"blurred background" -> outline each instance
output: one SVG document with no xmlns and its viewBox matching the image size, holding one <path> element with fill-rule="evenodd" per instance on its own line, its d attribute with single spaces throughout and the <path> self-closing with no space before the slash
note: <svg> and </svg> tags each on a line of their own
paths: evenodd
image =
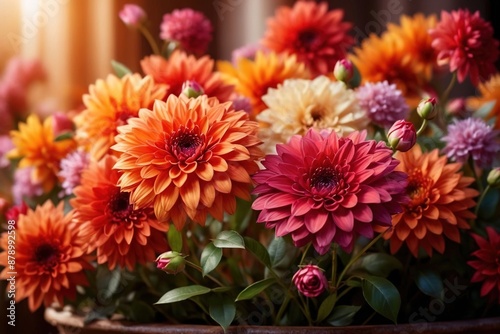
<svg viewBox="0 0 500 334">
<path fill-rule="evenodd" d="M 88 85 L 111 72 L 111 59 L 117 60 L 135 71 L 139 71 L 139 60 L 152 52 L 148 44 L 137 31 L 127 28 L 119 18 L 118 13 L 125 3 L 134 3 L 143 7 L 148 14 L 150 30 L 159 43 L 159 30 L 163 15 L 177 8 L 189 7 L 203 12 L 212 21 L 215 35 L 208 53 L 215 59 L 230 59 L 232 50 L 245 44 L 259 41 L 266 28 L 266 19 L 274 14 L 279 5 L 293 5 L 294 0 L 87 0 L 1 0 L 0 5 L 0 74 L 10 58 L 14 56 L 40 59 L 48 74 L 47 81 L 37 88 L 34 98 L 43 99 L 52 110 L 69 110 L 81 106 L 81 97 L 88 89 Z M 418 12 L 439 14 L 443 10 L 463 8 L 480 11 L 482 17 L 492 22 L 497 39 L 500 39 L 500 0 L 446 0 L 434 1 L 412 0 L 354 0 L 350 1 L 328 0 L 330 8 L 344 8 L 345 20 L 353 23 L 352 33 L 357 43 L 372 33 L 381 34 L 387 22 L 398 22 L 401 14 L 411 15 Z M 7 325 L 5 314 L 5 280 L 1 284 L 2 297 L 0 301 L 0 333 L 57 333 L 56 329 L 43 322 L 43 309 L 33 315 L 29 313 L 24 302 L 17 304 L 16 328 Z M 464 83 L 459 89 L 461 95 L 465 89 L 474 94 L 473 88 Z"/>
</svg>

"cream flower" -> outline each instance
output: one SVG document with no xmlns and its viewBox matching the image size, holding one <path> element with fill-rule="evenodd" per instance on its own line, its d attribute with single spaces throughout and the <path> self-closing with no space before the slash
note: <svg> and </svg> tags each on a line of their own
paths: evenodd
<svg viewBox="0 0 500 334">
<path fill-rule="evenodd" d="M 275 153 L 275 145 L 279 143 L 286 143 L 290 137 L 296 134 L 303 135 L 311 128 L 318 130 L 333 130 L 342 136 L 367 127 L 369 121 L 364 111 L 360 109 L 353 91 L 349 89 L 342 82 L 333 82 L 325 76 L 319 76 L 313 80 L 297 79 L 289 79 L 275 89 L 270 89 L 263 99 L 268 108 L 263 111 L 257 116 L 257 120 L 261 122 L 261 129 L 259 135 L 264 143 L 264 149 L 266 153 Z"/>
</svg>

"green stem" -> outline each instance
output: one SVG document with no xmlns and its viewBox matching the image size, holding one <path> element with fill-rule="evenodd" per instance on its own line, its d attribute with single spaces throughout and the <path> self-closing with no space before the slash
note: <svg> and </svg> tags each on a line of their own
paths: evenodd
<svg viewBox="0 0 500 334">
<path fill-rule="evenodd" d="M 346 294 L 352 289 L 353 289 L 352 285 L 351 287 L 349 287 L 342 291 L 337 297 L 336 301 L 340 300 L 340 298 L 341 298 Z"/>
<path fill-rule="evenodd" d="M 476 172 L 474 161 L 471 155 L 468 160 L 468 163 L 471 170 L 473 176 L 477 184 L 478 190 L 482 193 L 484 190 L 480 179 Z"/>
<path fill-rule="evenodd" d="M 439 102 L 443 107 L 444 109 L 444 105 L 445 105 L 454 86 L 457 80 L 457 75 L 456 70 L 453 74 L 452 78 L 450 81 L 450 82 L 445 90 L 442 95 Z"/>
<path fill-rule="evenodd" d="M 203 269 L 199 266 L 189 261 L 186 261 L 186 264 L 195 269 L 201 273 L 203 274 Z M 219 281 L 219 280 L 212 276 L 208 274 L 206 275 L 204 275 L 218 285 L 222 287 L 226 286 L 225 285 Z"/>
<path fill-rule="evenodd" d="M 477 218 L 479 211 L 479 209 L 486 195 L 491 188 L 492 187 L 488 184 L 482 193 L 478 201 L 475 210 L 475 214 Z"/>
<path fill-rule="evenodd" d="M 307 306 L 303 307 L 303 308 L 305 312 L 304 315 L 305 315 L 308 321 L 308 325 L 311 326 L 312 326 L 312 320 L 311 315 Z M 301 303 L 302 305 L 306 305 L 306 302 L 304 302 L 304 299 L 300 293 L 299 295 L 299 299 L 300 297 Z"/>
<path fill-rule="evenodd" d="M 331 279 L 332 285 L 335 284 L 337 271 L 337 244 L 335 244 L 333 245 L 332 256 L 332 270 Z"/>
<path fill-rule="evenodd" d="M 301 260 L 299 264 L 300 265 L 302 265 L 306 256 L 307 253 L 311 245 L 311 243 L 309 243 L 304 250 L 302 257 L 301 256 Z"/>
<path fill-rule="evenodd" d="M 277 315 L 276 314 L 275 323 L 274 321 L 275 326 L 279 325 L 279 321 L 280 321 L 286 308 L 287 307 L 290 300 L 290 297 L 287 293 L 283 302 L 281 305 Z"/>
<path fill-rule="evenodd" d="M 358 253 L 349 261 L 341 273 L 337 282 L 336 288 L 337 286 L 337 289 L 339 285 L 342 280 L 342 279 L 347 272 L 350 267 L 359 260 L 360 257 L 370 248 L 391 228 L 389 226 L 384 232 L 380 234 L 371 241 Z"/>
<path fill-rule="evenodd" d="M 157 44 L 155 40 L 149 31 L 145 26 L 141 25 L 140 25 L 138 29 L 143 35 L 146 39 L 150 45 L 152 49 L 154 54 L 160 55 L 160 51 Z"/>
<path fill-rule="evenodd" d="M 424 131 L 428 124 L 428 120 L 427 119 L 423 119 L 423 121 L 420 128 L 419 129 L 416 134 L 417 134 L 418 137 L 423 131 Z"/>
</svg>

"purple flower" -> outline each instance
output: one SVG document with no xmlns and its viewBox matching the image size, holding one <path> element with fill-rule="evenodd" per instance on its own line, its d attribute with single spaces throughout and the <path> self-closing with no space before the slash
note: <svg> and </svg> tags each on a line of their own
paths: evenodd
<svg viewBox="0 0 500 334">
<path fill-rule="evenodd" d="M 499 130 L 493 130 L 483 119 L 475 118 L 468 118 L 463 120 L 455 120 L 453 124 L 448 125 L 448 134 L 441 139 L 446 143 L 443 152 L 450 158 L 458 162 L 465 163 L 470 156 L 476 163 L 479 168 L 491 166 L 494 158 L 500 154 L 500 144 L 498 140 Z"/>
<path fill-rule="evenodd" d="M 250 43 L 252 44 L 247 44 L 233 50 L 231 59 L 234 66 L 237 66 L 238 62 L 240 58 L 246 58 L 252 60 L 254 60 L 257 51 L 263 51 L 267 53 L 268 49 L 261 45 L 257 43 Z"/>
<path fill-rule="evenodd" d="M 252 113 L 252 106 L 251 101 L 248 97 L 234 93 L 230 98 L 233 104 L 234 109 L 237 110 L 242 110 L 250 114 Z"/>
<path fill-rule="evenodd" d="M 14 183 L 12 188 L 12 192 L 15 204 L 21 204 L 25 198 L 32 198 L 43 194 L 43 189 L 41 184 L 34 182 L 31 176 L 34 168 L 30 167 L 16 169 L 14 176 Z"/>
<path fill-rule="evenodd" d="M 62 186 L 64 191 L 62 195 L 68 195 L 72 193 L 74 187 L 80 184 L 80 180 L 82 172 L 88 165 L 90 161 L 90 157 L 88 153 L 79 150 L 71 153 L 61 160 L 60 165 L 61 171 L 57 174 L 63 179 Z"/>
<path fill-rule="evenodd" d="M 206 18 L 204 14 L 198 11 L 195 11 L 189 8 L 175 10 L 170 14 L 165 14 L 160 28 L 161 28 L 160 39 L 167 41 L 177 41 L 185 51 L 199 55 L 205 53 L 212 38 L 212 34 L 213 28 L 211 22 Z"/>
<path fill-rule="evenodd" d="M 375 124 L 385 128 L 391 127 L 396 120 L 406 119 L 409 109 L 401 92 L 397 89 L 395 84 L 390 84 L 386 81 L 382 82 L 374 83 L 367 83 L 357 89 L 357 98 L 362 109 L 364 109 L 368 117 Z"/>
</svg>

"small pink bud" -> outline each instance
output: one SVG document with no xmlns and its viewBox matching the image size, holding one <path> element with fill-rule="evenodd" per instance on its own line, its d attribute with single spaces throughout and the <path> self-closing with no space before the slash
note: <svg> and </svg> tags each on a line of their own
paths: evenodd
<svg viewBox="0 0 500 334">
<path fill-rule="evenodd" d="M 496 167 L 490 171 L 487 177 L 487 184 L 494 188 L 500 188 L 500 167 Z"/>
<path fill-rule="evenodd" d="M 197 82 L 193 80 L 188 80 L 183 83 L 182 88 L 182 93 L 188 97 L 189 98 L 195 98 L 199 96 L 204 94 L 204 90 L 202 86 Z"/>
<path fill-rule="evenodd" d="M 407 121 L 403 120 L 397 120 L 392 126 L 387 134 L 389 146 L 395 150 L 405 152 L 412 148 L 415 145 L 417 137 L 416 131 L 412 122 Z"/>
<path fill-rule="evenodd" d="M 342 59 L 338 61 L 337 61 L 336 65 L 335 65 L 333 73 L 335 78 L 339 81 L 345 82 L 349 82 L 352 78 L 354 74 L 354 70 L 353 65 L 351 61 L 347 59 Z"/>
<path fill-rule="evenodd" d="M 297 288 L 300 293 L 307 297 L 313 298 L 318 296 L 328 288 L 328 281 L 322 269 L 315 265 L 305 265 L 297 271 L 294 275 L 292 279 L 294 284 Z"/>
<path fill-rule="evenodd" d="M 435 107 L 437 103 L 437 101 L 435 97 L 430 97 L 432 98 L 428 98 L 421 100 L 421 101 L 417 107 L 417 112 L 420 116 L 423 119 L 430 120 L 434 118 L 436 116 L 437 110 Z"/>
<path fill-rule="evenodd" d="M 125 4 L 123 8 L 119 13 L 120 18 L 127 26 L 135 28 L 139 27 L 147 18 L 145 11 L 139 6 L 134 4 Z"/>
<path fill-rule="evenodd" d="M 183 256 L 179 253 L 174 251 L 169 251 L 160 255 L 156 260 L 157 268 L 164 271 L 169 274 L 176 274 L 184 270 L 185 266 L 185 260 Z"/>
<path fill-rule="evenodd" d="M 74 125 L 72 121 L 66 114 L 59 112 L 55 112 L 52 117 L 52 122 L 54 137 L 55 138 L 65 133 L 67 133 L 73 131 L 74 127 Z"/>
</svg>

